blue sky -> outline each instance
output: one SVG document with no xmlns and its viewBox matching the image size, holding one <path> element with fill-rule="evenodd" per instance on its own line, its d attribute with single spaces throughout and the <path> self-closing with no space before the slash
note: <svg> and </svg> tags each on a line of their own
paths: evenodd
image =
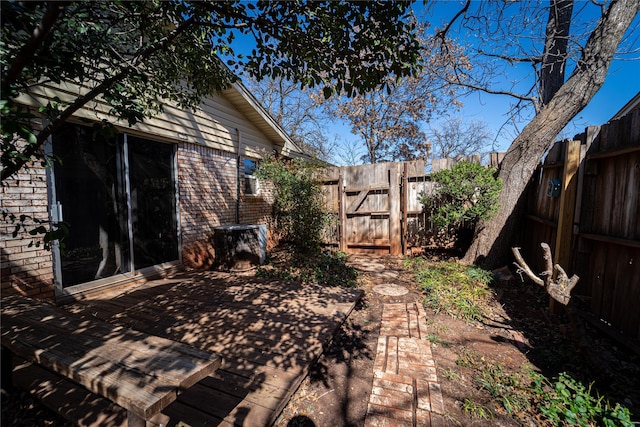
<svg viewBox="0 0 640 427">
<path fill-rule="evenodd" d="M 634 96 L 640 91 L 640 17 L 636 17 L 630 28 L 635 29 L 626 35 L 635 50 L 614 60 L 611 66 L 605 83 L 589 104 L 562 132 L 559 138 L 568 138 L 584 131 L 585 127 L 604 124 Z M 483 121 L 494 135 L 493 149 L 497 151 L 505 151 L 518 133 L 527 123 L 531 116 L 525 117 L 515 126 L 511 125 L 505 126 L 514 98 L 503 95 L 493 95 L 481 92 L 476 92 L 460 99 L 464 106 L 458 111 L 452 111 L 449 115 L 462 117 L 466 119 Z M 336 120 L 331 127 L 329 139 L 338 141 L 339 145 L 331 160 L 337 164 L 345 163 L 343 152 L 349 151 L 349 147 L 359 147 L 360 153 L 364 153 L 364 148 L 355 135 L 351 134 L 349 126 Z M 440 27 L 449 21 L 464 4 L 462 0 L 432 2 L 427 17 L 433 28 Z M 596 21 L 600 11 L 592 2 L 577 0 L 573 11 L 579 15 L 572 23 L 572 33 Z M 508 78 L 520 79 L 529 74 L 531 65 L 523 65 L 514 68 Z M 425 16 L 423 1 L 417 1 L 413 7 L 417 16 Z M 439 118 L 435 117 L 421 127 L 429 134 L 429 126 L 438 127 Z M 458 41 L 464 43 L 468 42 L 473 43 L 473 35 L 467 35 Z M 249 40 L 243 40 L 238 50 L 247 49 Z M 520 87 L 532 85 L 532 79 L 525 79 Z M 476 2 L 472 2 L 472 7 L 478 6 Z M 524 3 L 528 5 L 538 3 Z"/>
<path fill-rule="evenodd" d="M 591 101 L 564 130 L 560 137 L 569 138 L 584 131 L 587 126 L 595 126 L 604 124 L 610 119 L 632 98 L 640 91 L 640 60 L 633 61 L 614 61 L 604 84 Z M 495 144 L 497 151 L 506 151 L 514 137 L 516 132 L 512 127 L 506 127 L 499 133 L 502 126 L 507 118 L 512 100 L 509 96 L 493 95 L 480 92 L 476 92 L 461 99 L 464 105 L 460 112 L 452 114 L 472 120 L 475 119 L 484 121 L 496 136 Z M 524 119 L 521 123 L 520 130 L 528 122 Z M 436 127 L 438 123 L 437 118 L 430 123 Z"/>
<path fill-rule="evenodd" d="M 568 125 L 560 136 L 565 137 L 572 137 L 576 134 L 583 132 L 586 126 L 599 125 L 606 123 L 617 112 L 634 96 L 640 91 L 640 51 L 636 51 L 614 60 L 610 68 L 605 83 L 585 109 Z M 486 122 L 496 136 L 495 143 L 497 151 L 506 151 L 517 132 L 513 127 L 506 127 L 499 133 L 501 126 L 505 123 L 513 98 L 502 95 L 494 95 L 478 92 L 461 99 L 464 105 L 461 111 L 455 115 L 470 119 L 477 119 Z M 433 25 L 438 26 L 450 20 L 461 7 L 462 1 L 445 1 L 436 3 L 433 7 L 430 17 Z M 574 13 L 580 11 L 579 17 L 585 19 L 597 19 L 598 10 L 591 2 L 587 3 L 579 0 L 574 7 Z M 636 17 L 630 28 L 635 29 L 626 36 L 633 42 L 635 49 L 640 49 L 639 40 L 640 17 Z M 418 2 L 414 5 L 417 15 L 421 13 L 422 2 Z M 524 119 L 520 124 L 520 130 L 528 121 Z M 432 124 L 437 125 L 437 120 Z"/>
</svg>

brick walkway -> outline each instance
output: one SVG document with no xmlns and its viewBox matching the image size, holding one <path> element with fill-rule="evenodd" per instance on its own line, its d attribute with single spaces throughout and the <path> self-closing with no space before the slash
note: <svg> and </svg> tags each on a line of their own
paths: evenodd
<svg viewBox="0 0 640 427">
<path fill-rule="evenodd" d="M 420 303 L 401 304 L 384 304 L 381 327 L 374 367 L 373 387 L 368 407 L 365 427 L 429 427 L 444 426 L 444 408 L 441 390 L 437 380 L 436 369 L 429 342 L 426 338 L 426 317 L 424 309 Z"/>
</svg>

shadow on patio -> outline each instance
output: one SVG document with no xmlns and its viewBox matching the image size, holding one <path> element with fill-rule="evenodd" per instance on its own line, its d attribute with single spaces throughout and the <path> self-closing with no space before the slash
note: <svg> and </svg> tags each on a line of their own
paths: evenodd
<svg viewBox="0 0 640 427">
<path fill-rule="evenodd" d="M 165 425 L 211 425 L 268 426 L 272 424 L 340 325 L 346 318 L 361 295 L 360 291 L 255 278 L 253 273 L 183 272 L 169 278 L 154 280 L 125 289 L 119 293 L 103 294 L 100 298 L 76 302 L 64 307 L 70 311 L 191 345 L 221 355 L 224 363 L 213 376 L 207 377 L 179 396 L 178 400 L 166 408 L 157 421 Z M 56 404 L 66 416 L 84 425 L 117 425 L 125 423 L 126 416 L 121 409 L 105 402 L 97 404 L 97 396 L 88 397 L 76 387 L 41 383 L 46 379 L 25 373 L 22 384 L 34 389 L 47 390 L 47 395 L 64 404 Z"/>
</svg>

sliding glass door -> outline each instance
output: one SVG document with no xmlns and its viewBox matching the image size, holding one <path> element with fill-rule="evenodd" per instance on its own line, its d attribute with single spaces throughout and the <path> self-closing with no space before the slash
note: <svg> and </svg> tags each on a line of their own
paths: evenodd
<svg viewBox="0 0 640 427">
<path fill-rule="evenodd" d="M 54 179 L 53 200 L 56 213 L 70 228 L 69 235 L 59 244 L 59 266 L 56 279 L 64 288 L 133 271 L 146 267 L 178 259 L 178 235 L 177 231 L 174 156 L 174 146 L 143 139 L 105 133 L 99 129 L 69 124 L 53 136 L 53 153 L 57 160 L 54 165 Z"/>
<path fill-rule="evenodd" d="M 135 263 L 137 269 L 146 267 L 177 259 L 178 255 L 177 222 L 176 217 L 175 186 L 173 170 L 173 146 L 132 137 L 128 137 L 130 194 L 133 232 L 133 251 Z"/>
</svg>

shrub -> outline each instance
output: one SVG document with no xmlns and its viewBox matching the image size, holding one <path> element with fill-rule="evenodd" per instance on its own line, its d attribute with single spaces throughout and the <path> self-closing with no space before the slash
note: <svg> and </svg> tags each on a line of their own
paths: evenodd
<svg viewBox="0 0 640 427">
<path fill-rule="evenodd" d="M 615 407 L 611 406 L 610 402 L 602 397 L 596 398 L 591 393 L 591 386 L 587 388 L 581 383 L 565 373 L 561 373 L 557 379 L 551 383 L 541 376 L 535 377 L 532 386 L 538 396 L 538 404 L 540 412 L 546 416 L 554 426 L 567 425 L 618 427 L 631 427 L 635 424 L 631 422 L 629 410 L 625 407 L 616 403 Z"/>
<path fill-rule="evenodd" d="M 331 217 L 324 203 L 321 183 L 316 177 L 317 166 L 299 159 L 290 160 L 270 157 L 260 163 L 255 173 L 258 178 L 268 180 L 274 184 L 274 214 L 276 222 L 276 226 L 285 240 L 291 242 L 298 251 L 305 253 L 318 250 L 322 241 L 323 231 L 330 221 Z"/>
<path fill-rule="evenodd" d="M 451 262 L 442 262 L 430 265 L 419 258 L 407 260 L 405 265 L 416 272 L 416 279 L 424 294 L 424 305 L 436 312 L 444 312 L 454 317 L 463 319 L 467 321 L 479 320 L 483 318 L 486 306 L 490 300 L 492 292 L 489 286 L 493 278 L 491 273 L 474 266 L 466 266 Z"/>
<path fill-rule="evenodd" d="M 451 228 L 458 230 L 463 227 L 468 228 L 474 228 L 478 221 L 490 219 L 498 209 L 498 197 L 502 187 L 502 182 L 494 177 L 495 169 L 487 168 L 475 163 L 462 161 L 455 164 L 452 169 L 443 170 L 432 174 L 431 178 L 437 185 L 432 195 L 421 195 L 420 201 L 431 214 L 433 223 L 439 228 L 447 230 Z"/>
<path fill-rule="evenodd" d="M 612 406 L 609 401 L 601 397 L 596 398 L 592 395 L 591 388 L 574 379 L 566 373 L 562 373 L 552 381 L 534 370 L 524 366 L 521 373 L 510 373 L 498 365 L 489 364 L 477 370 L 474 381 L 480 388 L 489 392 L 493 400 L 500 404 L 508 413 L 526 424 L 527 418 L 539 420 L 541 425 L 565 426 L 574 425 L 585 427 L 603 426 L 608 427 L 632 427 L 629 410 L 620 404 Z"/>
</svg>

